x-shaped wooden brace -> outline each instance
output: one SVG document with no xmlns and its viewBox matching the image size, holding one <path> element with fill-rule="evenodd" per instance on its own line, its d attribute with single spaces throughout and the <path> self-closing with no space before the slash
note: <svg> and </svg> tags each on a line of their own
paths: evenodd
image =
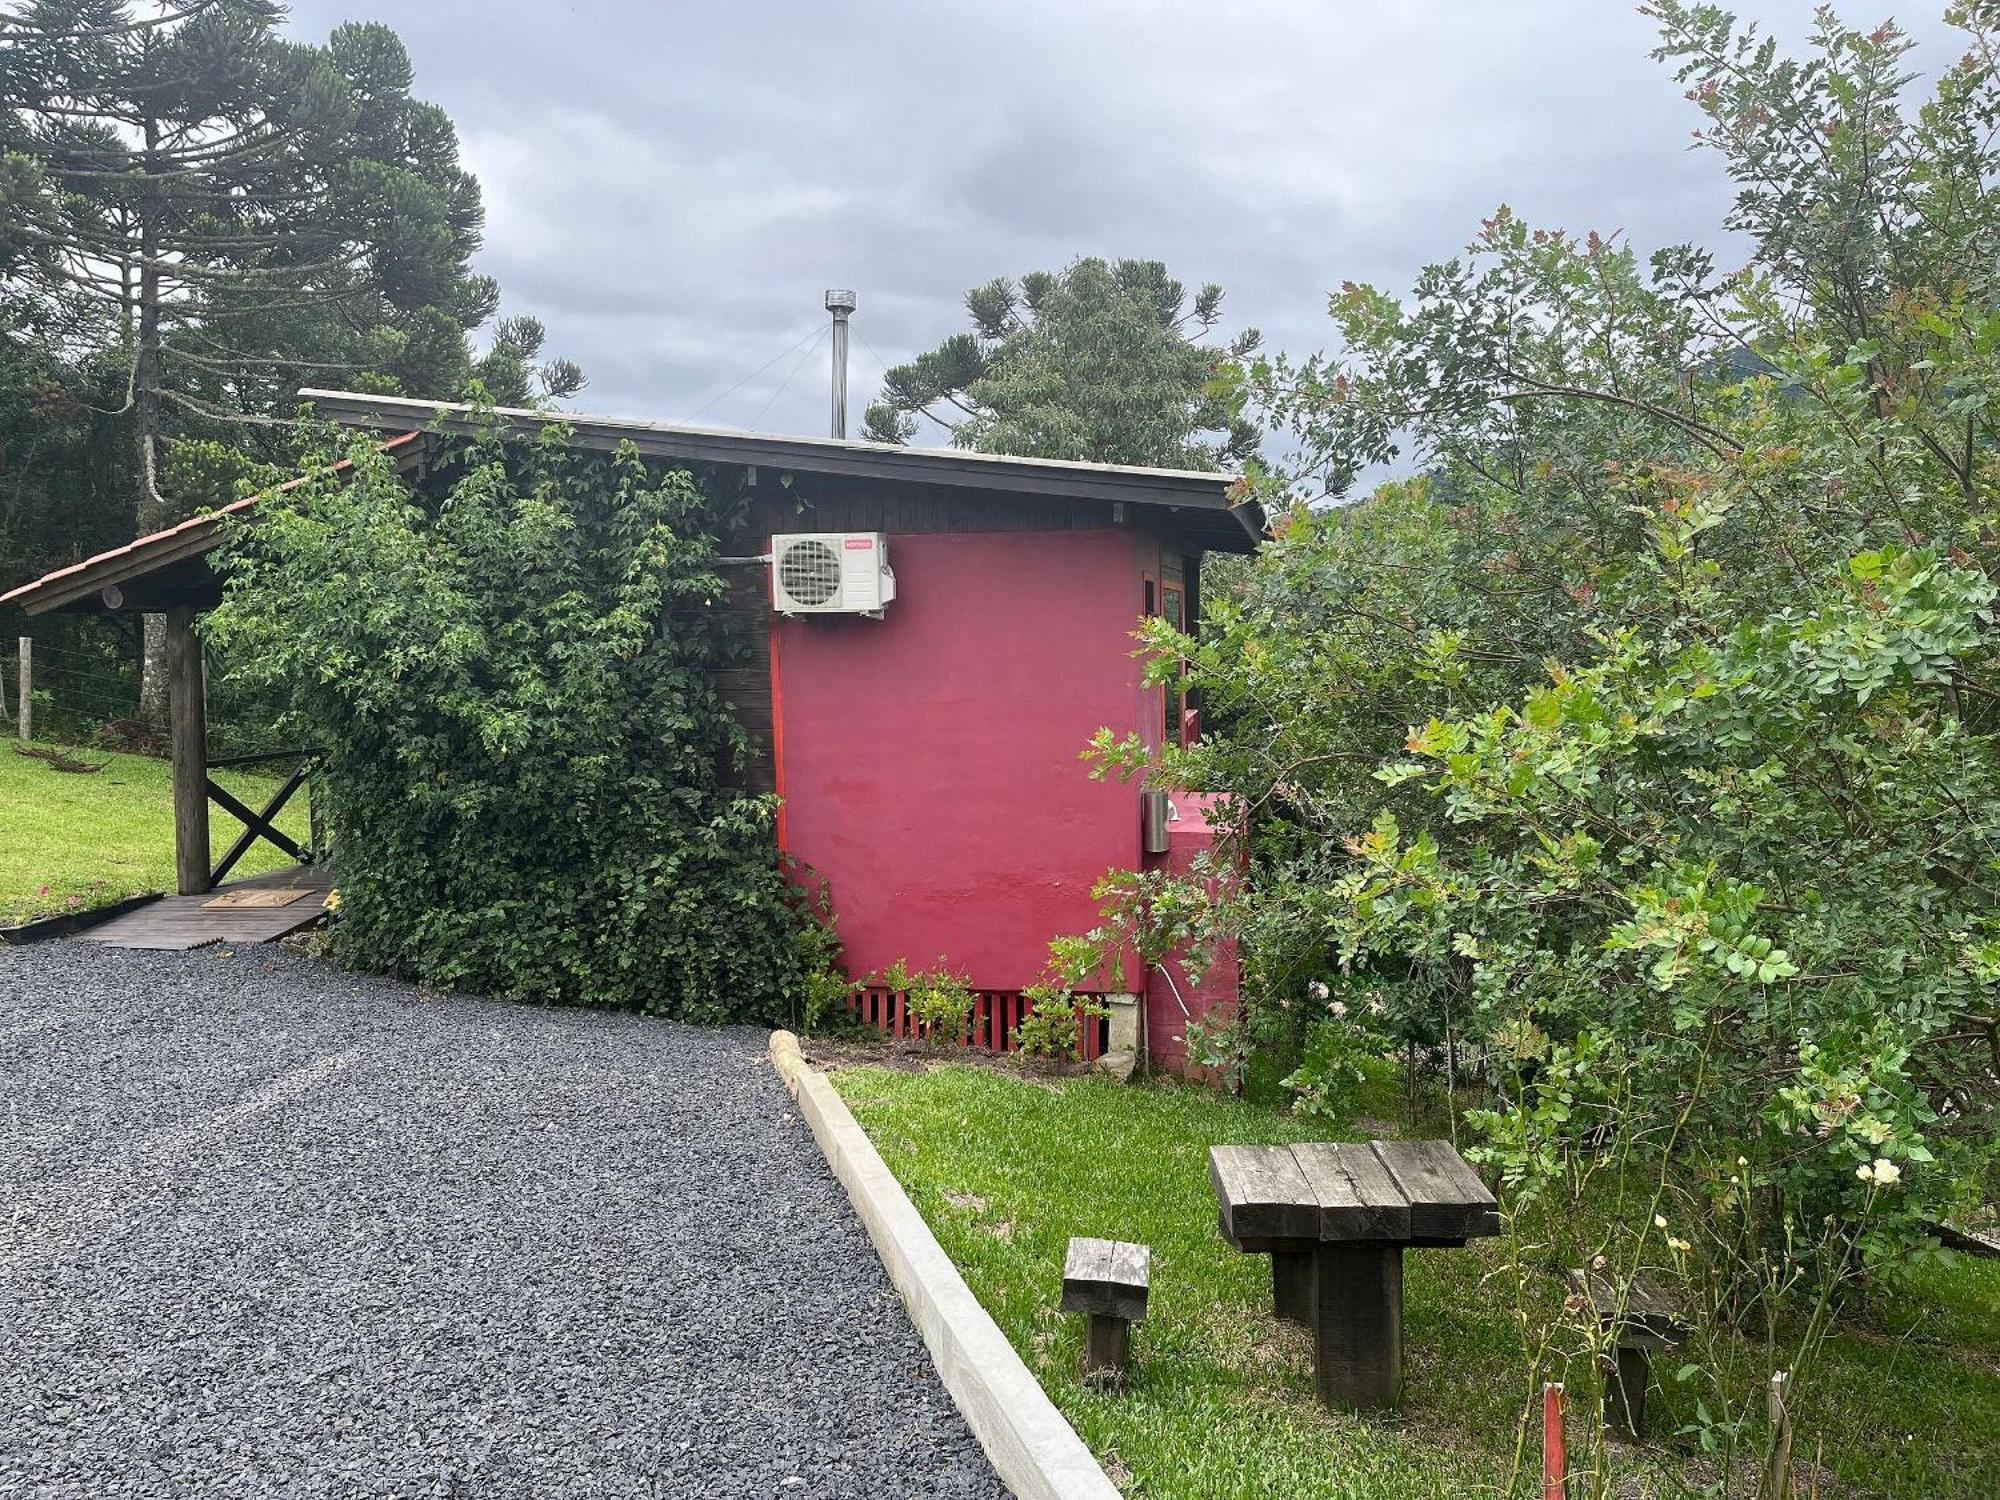
<svg viewBox="0 0 2000 1500">
<path fill-rule="evenodd" d="M 210 876 L 210 886 L 219 885 L 231 869 L 259 838 L 265 839 L 295 860 L 305 864 L 308 857 L 296 842 L 275 826 L 274 820 L 309 775 L 315 760 L 309 756 L 286 780 L 259 814 L 210 779 L 205 778 L 207 796 L 246 825 L 244 831 L 222 857 Z"/>
</svg>

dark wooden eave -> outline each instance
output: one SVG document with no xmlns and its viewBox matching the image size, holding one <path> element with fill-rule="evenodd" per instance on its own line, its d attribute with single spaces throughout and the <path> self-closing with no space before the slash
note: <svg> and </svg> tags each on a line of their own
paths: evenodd
<svg viewBox="0 0 2000 1500">
<path fill-rule="evenodd" d="M 1237 475 L 1027 458 L 856 441 L 750 433 L 650 421 L 501 408 L 486 413 L 465 404 L 312 389 L 299 392 L 324 417 L 347 426 L 405 432 L 417 428 L 456 434 L 477 434 L 497 419 L 511 434 L 530 439 L 551 423 L 566 424 L 577 447 L 608 451 L 628 441 L 643 455 L 697 462 L 948 486 L 1092 501 L 1112 501 L 1145 508 L 1150 519 L 1208 551 L 1252 552 L 1265 533 L 1265 518 L 1256 502 L 1236 502 Z"/>
<path fill-rule="evenodd" d="M 223 541 L 227 518 L 251 514 L 266 494 L 258 494 L 209 510 L 176 525 L 47 574 L 0 595 L 0 604 L 18 604 L 30 617 L 65 607 L 134 610 L 157 612 L 183 605 L 204 609 L 220 600 L 220 581 L 203 559 Z M 404 472 L 424 459 L 424 440 L 420 432 L 407 431 L 378 445 Z M 268 493 L 284 493 L 317 476 L 306 475 L 285 483 Z M 342 459 L 326 472 L 342 473 L 352 464 Z"/>
</svg>

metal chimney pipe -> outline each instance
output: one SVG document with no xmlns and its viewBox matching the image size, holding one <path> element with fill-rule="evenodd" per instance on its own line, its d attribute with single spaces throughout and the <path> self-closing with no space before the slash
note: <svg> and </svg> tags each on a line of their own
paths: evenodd
<svg viewBox="0 0 2000 1500">
<path fill-rule="evenodd" d="M 847 289 L 828 289 L 825 294 L 825 306 L 833 315 L 831 359 L 831 437 L 844 440 L 846 434 L 848 342 L 848 320 L 856 305 L 855 292 Z"/>
</svg>

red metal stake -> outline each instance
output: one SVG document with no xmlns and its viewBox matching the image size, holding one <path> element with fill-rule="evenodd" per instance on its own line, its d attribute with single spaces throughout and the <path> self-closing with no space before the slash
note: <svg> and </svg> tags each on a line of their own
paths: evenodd
<svg viewBox="0 0 2000 1500">
<path fill-rule="evenodd" d="M 1544 1455 L 1543 1500 L 1566 1500 L 1566 1449 L 1564 1431 L 1564 1385 L 1559 1382 L 1548 1382 L 1543 1386 Z"/>
</svg>

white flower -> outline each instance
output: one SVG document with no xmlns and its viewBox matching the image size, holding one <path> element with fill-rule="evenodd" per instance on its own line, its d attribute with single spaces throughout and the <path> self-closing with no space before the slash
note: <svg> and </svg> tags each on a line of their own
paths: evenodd
<svg viewBox="0 0 2000 1500">
<path fill-rule="evenodd" d="M 1309 983 L 1307 987 L 1308 993 L 1312 999 L 1322 1001 L 1327 999 L 1330 993 L 1327 985 L 1323 981 L 1315 980 Z"/>
<path fill-rule="evenodd" d="M 1863 1182 L 1870 1182 L 1874 1180 L 1875 1173 L 1873 1165 L 1864 1163 L 1856 1168 L 1856 1177 Z"/>
<path fill-rule="evenodd" d="M 1668 1222 L 1664 1216 L 1656 1213 L 1654 1217 L 1654 1223 L 1656 1227 L 1663 1230 L 1668 1227 Z"/>
<path fill-rule="evenodd" d="M 1374 998 L 1369 1001 L 1368 1008 L 1371 1014 L 1378 1015 L 1383 1014 L 1386 1008 L 1383 1002 L 1378 998 Z"/>
<path fill-rule="evenodd" d="M 1328 1007 L 1331 1014 L 1338 1018 L 1344 1018 L 1347 1014 L 1347 1008 L 1344 1002 L 1336 1000 L 1330 1003 Z"/>
<path fill-rule="evenodd" d="M 1667 1240 L 1667 1244 L 1670 1250 L 1677 1254 L 1685 1254 L 1692 1249 L 1690 1242 L 1670 1235 Z"/>
<path fill-rule="evenodd" d="M 1900 1179 L 1900 1169 L 1896 1163 L 1885 1158 L 1877 1158 L 1873 1164 L 1874 1181 L 1883 1186 L 1894 1186 Z"/>
</svg>

